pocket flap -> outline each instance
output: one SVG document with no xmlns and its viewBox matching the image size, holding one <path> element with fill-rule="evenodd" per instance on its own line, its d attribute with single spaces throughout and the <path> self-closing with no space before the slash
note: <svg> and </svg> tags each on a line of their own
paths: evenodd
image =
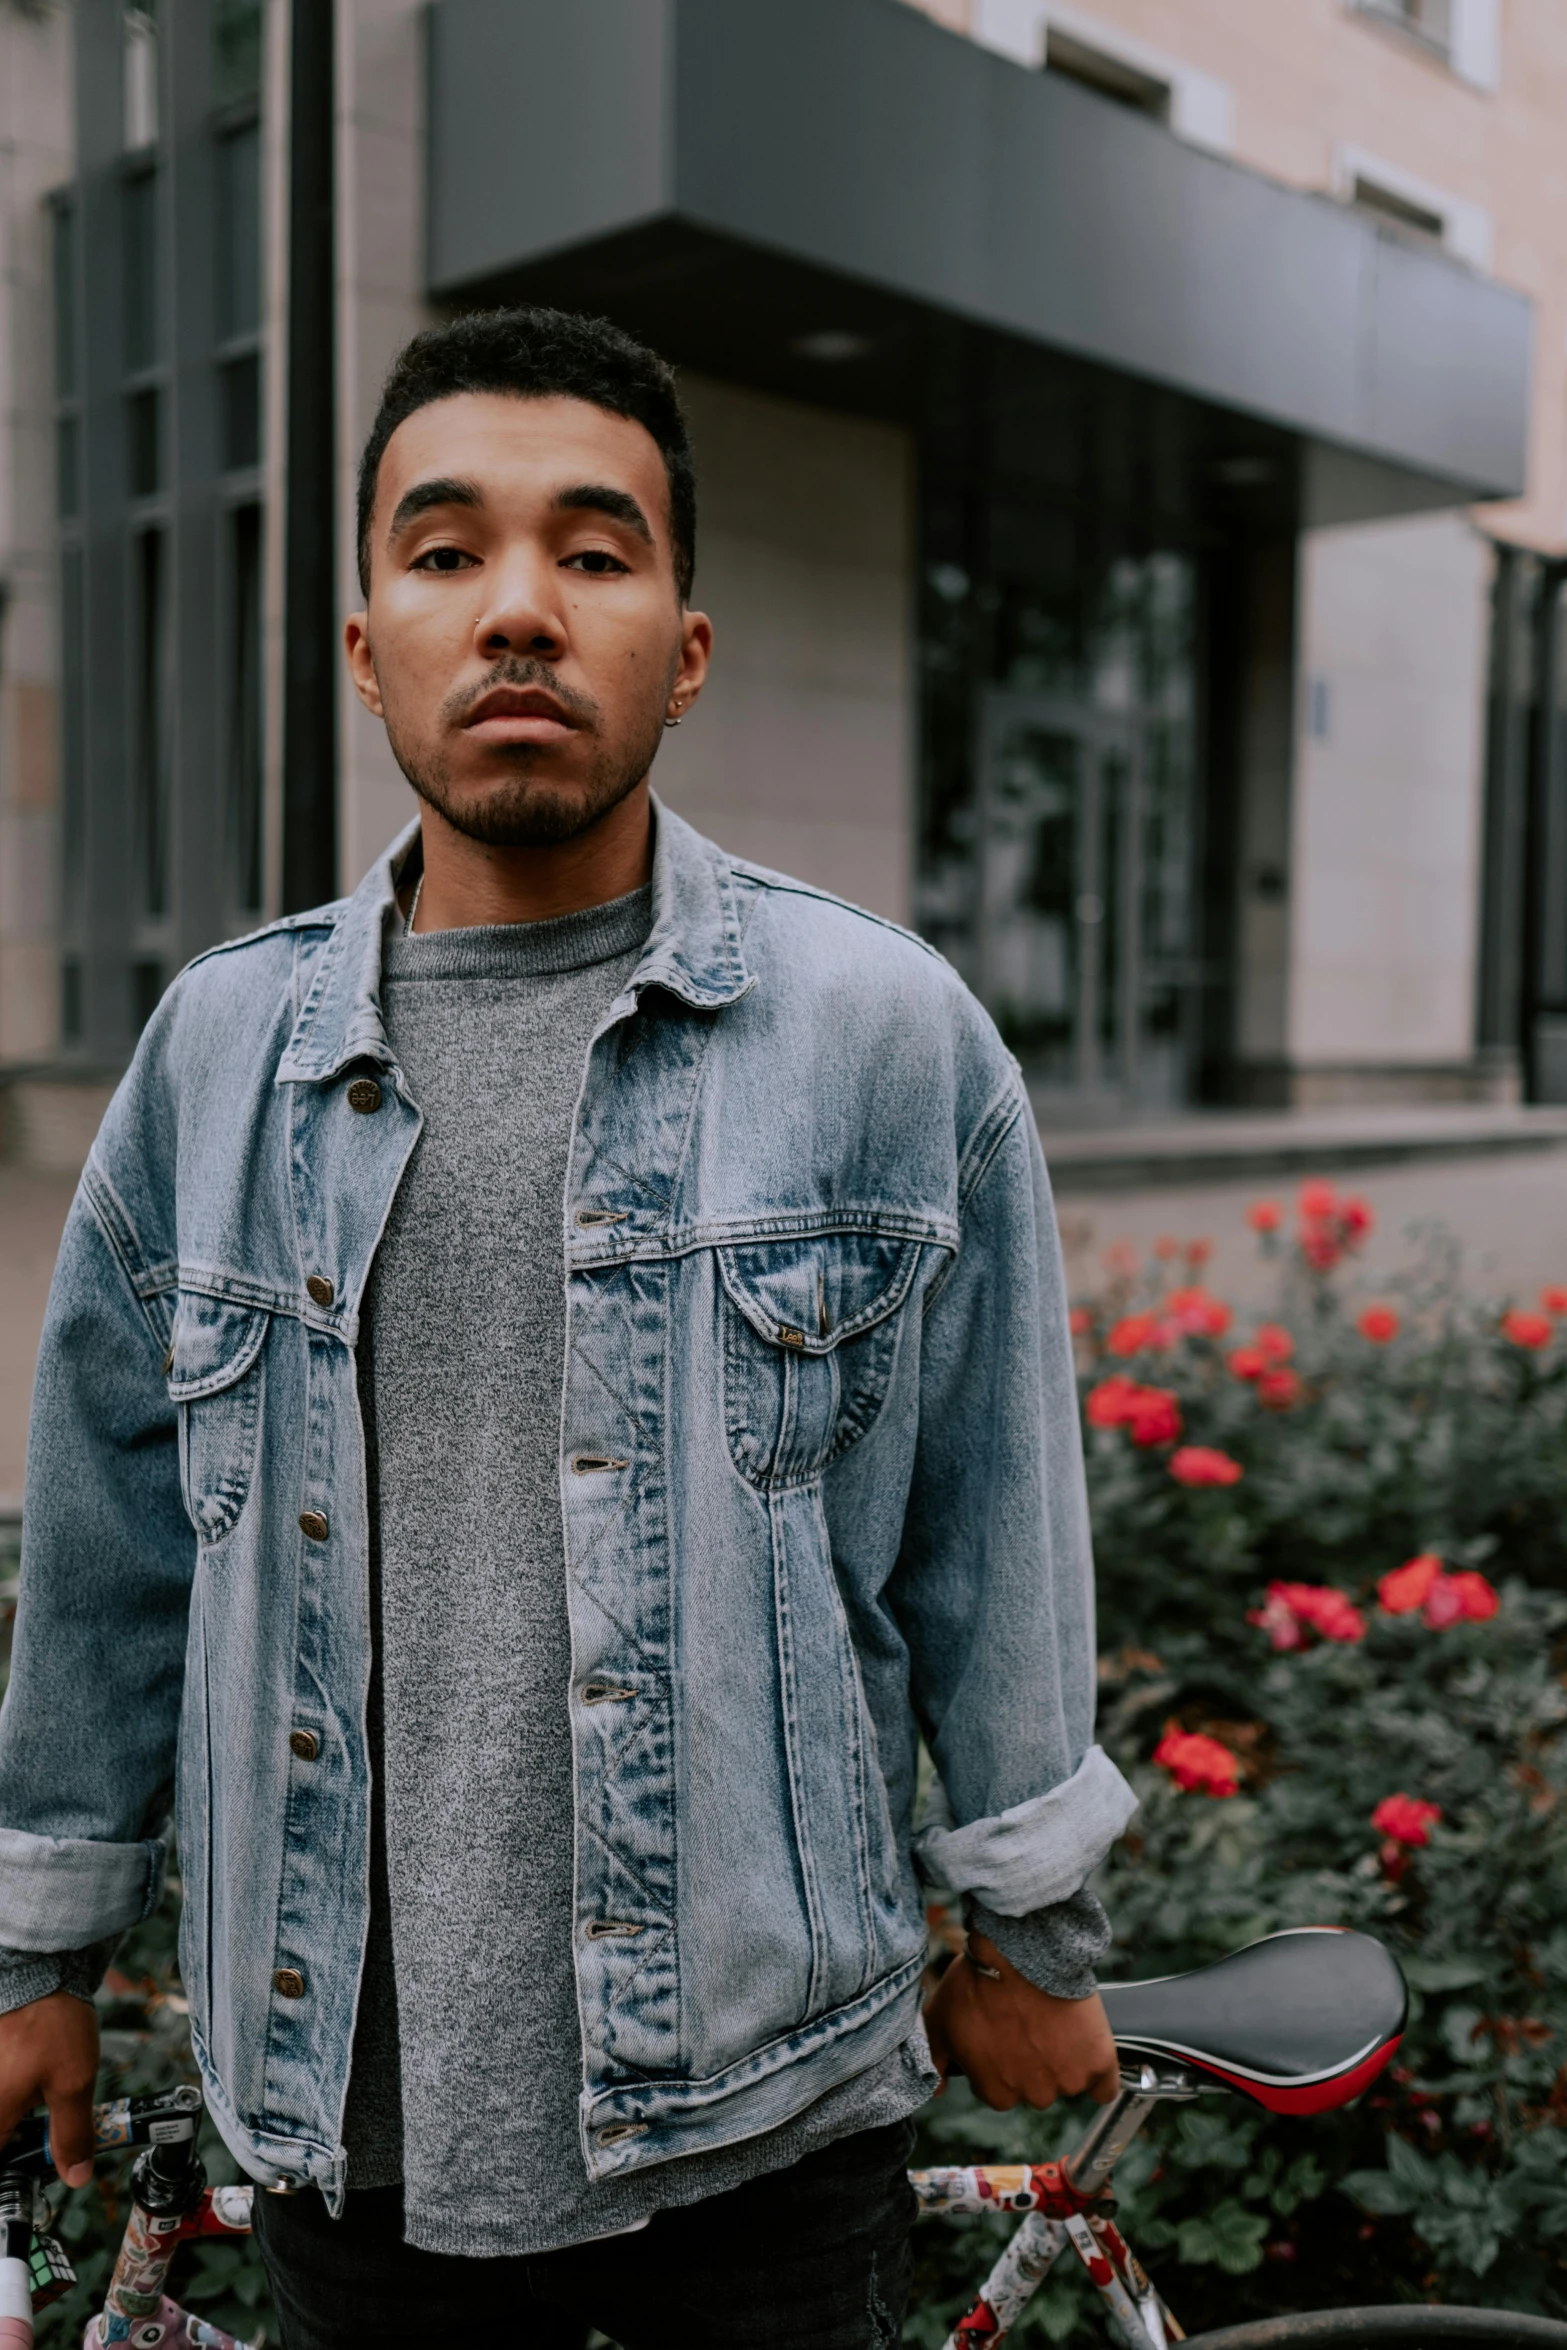
<svg viewBox="0 0 1567 2350">
<path fill-rule="evenodd" d="M 812 1354 L 824 1354 L 893 1313 L 906 1297 L 922 1254 L 922 1244 L 906 1238 L 855 1232 L 724 1246 L 717 1251 L 722 1281 L 731 1301 L 758 1335 L 767 1342 Z"/>
<path fill-rule="evenodd" d="M 262 1346 L 270 1317 L 265 1308 L 241 1304 L 182 1290 L 177 1303 L 168 1378 L 169 1395 L 177 1402 L 191 1402 L 217 1393 L 238 1381 L 252 1366 Z"/>
</svg>

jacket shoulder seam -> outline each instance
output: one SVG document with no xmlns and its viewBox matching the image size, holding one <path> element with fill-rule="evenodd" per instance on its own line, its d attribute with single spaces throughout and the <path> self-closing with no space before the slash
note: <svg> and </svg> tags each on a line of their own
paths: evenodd
<svg viewBox="0 0 1567 2350">
<path fill-rule="evenodd" d="M 323 907 L 284 916 L 238 937 L 220 941 L 196 955 L 184 966 L 181 976 L 210 960 L 233 954 L 271 939 L 293 936 L 308 930 L 330 931 L 336 929 L 348 900 L 340 900 Z"/>
<path fill-rule="evenodd" d="M 960 1157 L 957 1174 L 957 1200 L 960 1221 L 1002 1143 L 1022 1113 L 1025 1100 L 1015 1063 L 976 1122 Z"/>
<path fill-rule="evenodd" d="M 913 945 L 935 963 L 946 966 L 946 958 L 914 931 L 886 917 L 806 882 L 726 856 L 725 861 L 731 874 L 760 891 L 806 897 L 855 917 Z"/>
<path fill-rule="evenodd" d="M 152 1302 L 177 1286 L 177 1268 L 171 1263 L 143 1266 L 134 1226 L 124 1205 L 96 1158 L 89 1158 L 81 1180 L 81 1193 L 103 1236 L 127 1285 L 141 1307 L 155 1343 L 159 1343 L 165 1334 L 152 1310 Z"/>
</svg>

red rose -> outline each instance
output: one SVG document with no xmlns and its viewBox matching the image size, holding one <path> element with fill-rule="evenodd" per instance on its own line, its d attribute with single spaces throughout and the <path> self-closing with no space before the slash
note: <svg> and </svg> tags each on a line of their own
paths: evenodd
<svg viewBox="0 0 1567 2350">
<path fill-rule="evenodd" d="M 1267 1598 L 1270 1606 L 1287 1608 L 1296 1618 L 1323 1638 L 1340 1643 L 1356 1643 L 1365 1637 L 1366 1619 L 1344 1592 L 1336 1588 L 1281 1581 L 1268 1585 Z"/>
<path fill-rule="evenodd" d="M 1429 1844 L 1431 1826 L 1439 1822 L 1443 1816 L 1440 1806 L 1399 1792 L 1381 1800 L 1371 1815 L 1371 1824 L 1378 1833 L 1398 1844 L 1414 1850 Z"/>
<path fill-rule="evenodd" d="M 1213 1256 L 1215 1244 L 1210 1238 L 1199 1237 L 1188 1242 L 1185 1251 L 1186 1261 L 1190 1267 L 1197 1268 L 1208 1262 Z"/>
<path fill-rule="evenodd" d="M 1183 1423 L 1178 1400 L 1172 1391 L 1154 1387 L 1139 1387 L 1128 1405 L 1127 1423 L 1133 1444 L 1146 1448 L 1173 1441 L 1181 1435 Z"/>
<path fill-rule="evenodd" d="M 1303 1391 L 1300 1379 L 1294 1371 L 1285 1367 L 1265 1370 L 1256 1382 L 1256 1392 L 1259 1402 L 1269 1409 L 1286 1410 L 1293 1408 L 1300 1400 Z"/>
<path fill-rule="evenodd" d="M 1169 1461 L 1170 1474 L 1180 1483 L 1189 1487 L 1230 1486 L 1238 1482 L 1244 1474 L 1242 1465 L 1219 1449 L 1190 1445 L 1178 1448 Z"/>
<path fill-rule="evenodd" d="M 1278 1230 L 1283 1223 L 1283 1210 L 1276 1201 L 1260 1200 L 1251 1204 L 1246 1211 L 1246 1223 L 1259 1234 L 1268 1234 Z"/>
<path fill-rule="evenodd" d="M 1374 1229 L 1375 1219 L 1374 1211 L 1363 1197 L 1355 1196 L 1340 1202 L 1337 1213 L 1340 1230 L 1346 1240 L 1352 1245 L 1356 1244 Z"/>
<path fill-rule="evenodd" d="M 1162 1318 L 1150 1311 L 1121 1317 L 1112 1327 L 1106 1342 L 1109 1352 L 1126 1359 L 1161 1343 L 1163 1329 Z"/>
<path fill-rule="evenodd" d="M 1340 1261 L 1343 1250 L 1335 1229 L 1331 1225 L 1314 1223 L 1305 1228 L 1302 1234 L 1300 1246 L 1307 1263 L 1315 1270 L 1324 1273 L 1333 1270 Z"/>
<path fill-rule="evenodd" d="M 1384 1304 L 1375 1304 L 1365 1309 L 1359 1318 L 1357 1326 L 1361 1335 L 1373 1343 L 1380 1344 L 1386 1343 L 1396 1337 L 1400 1328 L 1400 1317 L 1394 1309 Z"/>
<path fill-rule="evenodd" d="M 1495 1588 L 1483 1574 L 1473 1570 L 1460 1572 L 1444 1579 L 1457 1601 L 1459 1618 L 1470 1621 L 1488 1621 L 1496 1615 L 1500 1606 L 1500 1597 Z"/>
<path fill-rule="evenodd" d="M 1324 1179 L 1310 1179 L 1301 1186 L 1298 1195 L 1298 1208 L 1302 1218 L 1314 1220 L 1332 1218 L 1338 1208 L 1338 1197 L 1335 1186 Z"/>
<path fill-rule="evenodd" d="M 1089 1393 L 1086 1403 L 1086 1415 L 1090 1424 L 1098 1428 L 1110 1429 L 1124 1425 L 1130 1415 L 1130 1401 L 1137 1391 L 1137 1383 L 1122 1373 L 1115 1373 L 1100 1382 Z"/>
<path fill-rule="evenodd" d="M 1263 1608 L 1247 1611 L 1246 1621 L 1266 1631 L 1273 1649 L 1279 1651 L 1291 1651 L 1305 1646 L 1305 1633 L 1301 1622 L 1291 1607 L 1271 1589 Z"/>
<path fill-rule="evenodd" d="M 1263 1323 L 1254 1332 L 1253 1343 L 1270 1363 L 1281 1363 L 1289 1361 L 1294 1352 L 1293 1336 L 1279 1324 Z"/>
<path fill-rule="evenodd" d="M 1233 1319 L 1231 1309 L 1198 1284 L 1175 1290 L 1167 1298 L 1166 1307 L 1178 1330 L 1187 1335 L 1222 1336 L 1229 1328 Z"/>
<path fill-rule="evenodd" d="M 1547 1287 L 1540 1292 L 1539 1301 L 1540 1308 L 1546 1313 L 1558 1318 L 1567 1317 L 1567 1287 L 1553 1285 Z"/>
<path fill-rule="evenodd" d="M 1084 1307 L 1075 1307 L 1070 1311 L 1069 1324 L 1071 1334 L 1075 1337 L 1082 1337 L 1091 1333 L 1093 1325 L 1093 1317 L 1091 1311 Z"/>
<path fill-rule="evenodd" d="M 1251 1346 L 1236 1348 L 1228 1357 L 1228 1367 L 1232 1375 L 1239 1380 L 1250 1381 L 1260 1378 L 1268 1368 L 1268 1359 L 1258 1347 Z"/>
<path fill-rule="evenodd" d="M 1529 1349 L 1539 1349 L 1549 1344 L 1554 1334 L 1552 1324 L 1546 1315 L 1528 1310 L 1515 1308 L 1504 1314 L 1501 1326 L 1504 1335 L 1518 1346 Z"/>
<path fill-rule="evenodd" d="M 1418 1554 L 1382 1577 L 1378 1584 L 1379 1605 L 1384 1612 L 1394 1614 L 1413 1613 L 1424 1605 L 1436 1581 L 1442 1577 L 1442 1562 L 1436 1554 Z"/>
<path fill-rule="evenodd" d="M 1236 1794 L 1239 1775 L 1236 1757 L 1217 1740 L 1203 1734 L 1183 1731 L 1176 1721 L 1168 1722 L 1153 1757 L 1155 1763 L 1168 1770 L 1183 1791 L 1200 1791 L 1218 1799 Z"/>
</svg>

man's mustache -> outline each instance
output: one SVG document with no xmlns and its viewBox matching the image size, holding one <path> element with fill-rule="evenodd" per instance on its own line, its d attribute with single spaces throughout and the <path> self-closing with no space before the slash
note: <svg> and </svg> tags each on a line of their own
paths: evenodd
<svg viewBox="0 0 1567 2350">
<path fill-rule="evenodd" d="M 600 708 L 592 698 L 565 685 L 549 664 L 538 658 L 507 655 L 497 662 L 486 677 L 450 695 L 443 705 L 441 714 L 444 724 L 461 727 L 474 707 L 500 685 L 521 689 L 537 688 L 548 693 L 572 721 L 587 731 L 599 731 Z"/>
</svg>

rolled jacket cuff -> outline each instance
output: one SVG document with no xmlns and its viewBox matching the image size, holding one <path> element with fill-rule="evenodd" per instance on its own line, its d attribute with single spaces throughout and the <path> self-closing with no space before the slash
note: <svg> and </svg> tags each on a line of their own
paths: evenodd
<svg viewBox="0 0 1567 2350">
<path fill-rule="evenodd" d="M 114 1937 L 149 1915 L 161 1896 L 167 1854 L 165 1841 L 154 1838 L 131 1844 L 33 1835 L 20 1830 L 0 1828 L 0 1943 L 16 1951 L 51 1955 L 80 1949 Z"/>
<path fill-rule="evenodd" d="M 1063 1901 L 1076 1892 L 1103 1860 L 1137 1809 L 1137 1798 L 1114 1763 L 1097 1744 L 1089 1748 L 1074 1775 L 1051 1790 L 998 1814 L 958 1827 L 932 1822 L 914 1836 L 914 1858 L 925 1883 L 952 1893 L 967 1893 L 1003 1916 L 1020 1917 Z"/>
</svg>

